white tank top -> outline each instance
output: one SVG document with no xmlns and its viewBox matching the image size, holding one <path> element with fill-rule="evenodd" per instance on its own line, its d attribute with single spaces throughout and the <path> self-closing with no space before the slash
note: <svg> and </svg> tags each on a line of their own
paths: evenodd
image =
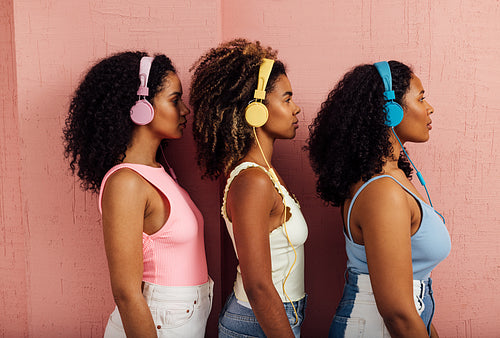
<svg viewBox="0 0 500 338">
<path fill-rule="evenodd" d="M 304 279 L 304 244 L 308 235 L 308 230 L 306 222 L 303 216 L 298 203 L 279 182 L 272 181 L 279 193 L 278 184 L 283 193 L 282 198 L 284 198 L 291 215 L 290 219 L 286 223 L 286 228 L 289 237 L 297 253 L 297 259 L 286 281 L 285 288 L 286 293 L 291 300 L 295 301 L 299 300 L 305 296 Z M 289 302 L 283 291 L 283 282 L 291 267 L 294 261 L 294 253 L 292 248 L 289 244 L 284 229 L 282 225 L 270 232 L 270 248 L 272 268 L 272 279 L 277 292 L 281 298 L 283 302 Z M 226 205 L 227 194 L 232 181 L 241 171 L 252 167 L 256 167 L 261 169 L 271 177 L 269 171 L 263 167 L 253 162 L 244 162 L 239 165 L 231 172 L 226 184 L 224 194 L 221 212 L 226 224 L 227 229 L 232 240 L 237 258 L 238 254 L 235 243 L 232 222 L 227 218 Z M 248 298 L 244 289 L 239 264 L 237 270 L 237 275 L 234 287 L 234 292 L 236 297 L 239 301 L 248 302 Z"/>
</svg>

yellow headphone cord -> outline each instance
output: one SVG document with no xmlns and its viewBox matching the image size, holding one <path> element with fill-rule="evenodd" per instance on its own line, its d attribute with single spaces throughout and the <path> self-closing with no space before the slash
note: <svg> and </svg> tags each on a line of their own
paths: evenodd
<svg viewBox="0 0 500 338">
<path fill-rule="evenodd" d="M 294 260 L 288 272 L 283 281 L 282 286 L 283 292 L 286 297 L 292 306 L 294 313 L 295 317 L 295 321 L 294 325 L 298 324 L 298 315 L 295 307 L 292 301 L 285 291 L 285 284 L 296 262 L 297 258 L 297 253 L 288 235 L 286 224 L 286 219 L 287 207 L 284 194 L 281 188 L 281 185 L 277 176 L 273 169 L 269 164 L 264 153 L 257 136 L 256 132 L 255 127 L 252 127 L 256 142 L 267 166 L 270 173 L 271 178 L 276 184 L 278 188 L 279 192 L 282 197 L 283 205 L 284 205 L 283 228 L 288 242 L 292 249 L 294 253 Z"/>
</svg>

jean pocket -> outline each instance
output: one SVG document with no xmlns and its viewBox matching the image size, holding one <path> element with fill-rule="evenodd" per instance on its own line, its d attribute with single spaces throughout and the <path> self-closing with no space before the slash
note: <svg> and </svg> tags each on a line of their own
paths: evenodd
<svg viewBox="0 0 500 338">
<path fill-rule="evenodd" d="M 414 295 L 414 301 L 416 309 L 419 315 L 423 315 L 422 314 L 425 309 L 425 304 L 423 298 L 418 296 L 419 295 Z"/>
<path fill-rule="evenodd" d="M 248 335 L 250 334 L 245 334 L 229 329 L 220 323 L 218 325 L 218 337 L 221 338 L 257 338 L 260 336 Z"/>
<path fill-rule="evenodd" d="M 352 317 L 352 318 L 340 316 L 336 315 L 333 320 L 333 337 L 350 337 L 348 338 L 354 337 L 361 338 L 365 336 L 365 327 L 366 323 L 365 319 L 361 318 Z"/>
<path fill-rule="evenodd" d="M 297 316 L 296 318 L 295 313 L 293 310 L 289 312 L 287 310 L 287 315 L 289 322 L 290 326 L 293 328 L 299 326 L 301 326 L 304 319 L 303 317 L 304 317 L 302 313 L 299 311 L 297 311 Z"/>
<path fill-rule="evenodd" d="M 108 321 L 108 326 L 110 326 L 114 328 L 114 329 L 118 329 L 119 331 L 124 333 L 125 332 L 123 326 L 121 318 L 119 311 L 117 307 L 116 306 L 114 310 L 111 314 Z"/>
<path fill-rule="evenodd" d="M 193 304 L 189 303 L 172 303 L 159 307 L 150 309 L 155 324 L 158 330 L 173 328 L 181 326 L 187 323 L 193 316 L 196 310 Z"/>
</svg>

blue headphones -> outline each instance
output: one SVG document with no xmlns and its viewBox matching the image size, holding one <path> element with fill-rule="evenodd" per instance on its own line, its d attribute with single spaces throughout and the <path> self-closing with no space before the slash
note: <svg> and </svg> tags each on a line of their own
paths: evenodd
<svg viewBox="0 0 500 338">
<path fill-rule="evenodd" d="M 422 175 L 418 170 L 407 153 L 403 145 L 394 130 L 394 127 L 400 124 L 404 115 L 403 108 L 395 100 L 395 94 L 392 88 L 392 76 L 390 67 L 387 61 L 382 61 L 374 64 L 379 74 L 383 81 L 385 90 L 384 93 L 385 102 L 384 108 L 386 115 L 385 125 L 391 128 L 392 132 L 401 146 L 402 149 L 408 159 L 415 170 L 418 178 L 425 190 L 431 207 L 433 207 L 431 199 L 426 186 L 426 183 Z M 445 221 L 443 216 L 435 210 L 436 213 Z"/>
<path fill-rule="evenodd" d="M 403 114 L 403 109 L 395 100 L 395 94 L 392 88 L 392 77 L 390 68 L 388 62 L 382 61 L 374 64 L 380 75 L 383 81 L 385 89 L 384 93 L 384 97 L 386 101 L 384 108 L 386 115 L 386 119 L 385 124 L 390 127 L 395 127 L 402 121 L 404 113 Z"/>
</svg>

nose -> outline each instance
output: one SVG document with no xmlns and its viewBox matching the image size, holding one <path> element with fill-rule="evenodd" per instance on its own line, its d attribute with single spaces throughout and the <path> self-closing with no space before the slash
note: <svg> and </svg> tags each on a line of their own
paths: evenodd
<svg viewBox="0 0 500 338">
<path fill-rule="evenodd" d="M 190 110 L 184 103 L 183 101 L 182 103 L 181 110 L 181 114 L 182 116 L 186 116 L 186 115 L 190 114 Z"/>
<path fill-rule="evenodd" d="M 294 115 L 296 115 L 300 113 L 301 111 L 300 105 L 299 107 L 298 105 L 294 103 L 296 107 Z"/>
<path fill-rule="evenodd" d="M 434 113 L 434 108 L 426 101 L 427 106 L 427 110 L 429 115 Z"/>
</svg>

